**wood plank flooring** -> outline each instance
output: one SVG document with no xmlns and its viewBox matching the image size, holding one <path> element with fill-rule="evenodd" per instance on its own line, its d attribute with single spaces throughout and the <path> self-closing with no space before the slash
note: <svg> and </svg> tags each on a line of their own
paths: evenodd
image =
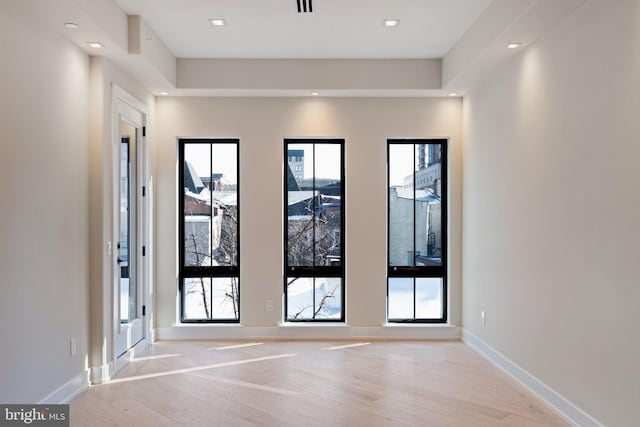
<svg viewBox="0 0 640 427">
<path fill-rule="evenodd" d="M 275 427 L 326 426 L 371 427 L 382 426 L 566 426 L 565 422 L 537 398 L 462 343 L 454 341 L 389 341 L 350 346 L 364 342 L 275 341 L 257 342 L 172 341 L 157 343 L 123 368 L 111 383 L 91 387 L 70 403 L 71 426 L 223 426 L 228 427 L 261 426 Z"/>
</svg>

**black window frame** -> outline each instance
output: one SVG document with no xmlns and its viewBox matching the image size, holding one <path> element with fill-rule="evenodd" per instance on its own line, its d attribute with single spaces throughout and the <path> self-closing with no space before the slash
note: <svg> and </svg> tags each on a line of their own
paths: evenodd
<svg viewBox="0 0 640 427">
<path fill-rule="evenodd" d="M 241 311 L 241 289 L 240 266 L 241 260 L 240 235 L 241 231 L 240 222 L 241 215 L 240 208 L 240 140 L 235 138 L 178 138 L 178 252 L 179 264 L 178 268 L 180 319 L 180 323 L 240 323 Z M 186 144 L 236 144 L 236 169 L 237 173 L 236 184 L 236 195 L 237 199 L 236 212 L 237 229 L 236 234 L 237 261 L 235 266 L 185 266 L 186 251 L 185 244 L 185 207 L 184 203 L 185 197 L 185 148 Z M 191 278 L 225 278 L 228 277 L 237 277 L 237 306 L 238 314 L 237 319 L 228 318 L 194 319 L 185 319 L 184 306 L 184 280 Z M 213 298 L 211 306 L 213 310 Z"/>
<path fill-rule="evenodd" d="M 312 138 L 306 139 L 284 138 L 284 164 L 285 168 L 283 188 L 284 192 L 284 207 L 283 244 L 284 250 L 283 254 L 284 270 L 283 284 L 284 288 L 284 321 L 295 323 L 344 323 L 346 318 L 345 297 L 346 293 L 345 272 L 346 258 L 345 241 L 345 226 L 346 222 L 345 211 L 345 139 L 331 138 Z M 340 266 L 288 266 L 288 194 L 289 190 L 287 173 L 288 147 L 293 144 L 334 144 L 340 147 L 340 201 Z M 341 313 L 340 318 L 314 318 L 288 319 L 288 280 L 293 277 L 300 278 L 341 278 Z M 314 160 L 313 186 L 315 190 L 315 162 Z M 315 308 L 315 291 L 313 300 Z"/>
<path fill-rule="evenodd" d="M 417 138 L 413 139 L 389 138 L 387 142 L 387 302 L 386 307 L 388 323 L 446 323 L 448 318 L 448 204 L 448 138 Z M 394 145 L 405 145 L 412 144 L 414 148 L 413 164 L 414 183 L 413 187 L 414 195 L 414 222 L 413 227 L 414 249 L 415 245 L 416 226 L 415 219 L 416 164 L 415 147 L 421 144 L 441 145 L 441 151 L 441 234 L 442 238 L 441 247 L 441 264 L 437 266 L 390 266 L 390 244 L 391 240 L 390 229 L 391 214 L 390 191 L 390 147 Z M 420 278 L 442 278 L 442 318 L 416 318 L 416 281 Z M 413 278 L 413 318 L 389 318 L 389 281 L 393 278 Z"/>
</svg>

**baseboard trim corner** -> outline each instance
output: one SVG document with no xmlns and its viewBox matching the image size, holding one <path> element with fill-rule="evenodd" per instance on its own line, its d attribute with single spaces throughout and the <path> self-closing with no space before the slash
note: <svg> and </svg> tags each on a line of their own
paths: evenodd
<svg viewBox="0 0 640 427">
<path fill-rule="evenodd" d="M 601 423 L 535 377 L 466 329 L 461 328 L 462 337 L 462 341 L 479 354 L 506 373 L 515 380 L 520 383 L 541 399 L 548 405 L 566 421 L 576 427 L 605 427 Z"/>
<path fill-rule="evenodd" d="M 91 367 L 90 372 L 90 380 L 91 384 L 104 384 L 108 382 L 115 371 L 113 361 L 111 363 L 99 366 Z"/>
<path fill-rule="evenodd" d="M 87 369 L 74 377 L 42 399 L 38 404 L 66 404 L 86 389 L 89 385 L 89 369 Z"/>
</svg>

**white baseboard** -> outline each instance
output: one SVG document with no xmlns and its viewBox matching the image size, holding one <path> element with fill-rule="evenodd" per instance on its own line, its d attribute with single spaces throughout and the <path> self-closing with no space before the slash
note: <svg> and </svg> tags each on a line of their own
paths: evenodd
<svg viewBox="0 0 640 427">
<path fill-rule="evenodd" d="M 171 327 L 156 329 L 156 338 L 160 340 L 185 340 L 189 339 L 230 340 L 258 339 L 325 340 L 356 340 L 365 339 L 369 340 L 382 339 L 386 340 L 401 339 L 426 340 L 460 340 L 460 330 L 457 326 L 436 324 L 420 325 L 388 325 L 377 327 L 353 327 L 343 324 L 301 324 L 295 323 L 272 327 L 248 327 L 240 325 L 184 325 L 178 325 Z"/>
<path fill-rule="evenodd" d="M 91 367 L 90 372 L 90 380 L 91 384 L 103 384 L 107 383 L 115 371 L 113 361 L 111 363 L 99 366 Z"/>
<path fill-rule="evenodd" d="M 570 424 L 577 427 L 604 427 L 602 424 L 558 393 L 539 380 L 531 374 L 519 366 L 466 329 L 462 329 L 462 339 L 466 344 L 517 381 L 522 384 L 545 402 Z"/>
<path fill-rule="evenodd" d="M 42 399 L 38 404 L 65 404 L 70 402 L 75 397 L 87 388 L 89 384 L 89 370 L 87 369 L 76 376 Z"/>
<path fill-rule="evenodd" d="M 152 340 L 143 339 L 136 344 L 122 355 L 116 359 L 115 363 L 113 363 L 113 370 L 111 373 L 112 376 L 118 372 L 132 360 L 136 357 L 137 354 L 143 351 L 152 345 Z"/>
<path fill-rule="evenodd" d="M 91 384 L 107 384 L 115 374 L 132 360 L 135 355 L 152 345 L 152 341 L 143 339 L 116 360 L 100 366 L 91 367 L 90 372 L 90 380 Z"/>
</svg>

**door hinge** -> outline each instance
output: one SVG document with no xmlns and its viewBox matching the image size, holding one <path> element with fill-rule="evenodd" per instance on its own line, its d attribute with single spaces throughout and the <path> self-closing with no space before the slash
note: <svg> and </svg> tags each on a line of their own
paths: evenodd
<svg viewBox="0 0 640 427">
<path fill-rule="evenodd" d="M 146 137 L 146 126 L 143 126 L 142 129 L 142 136 L 145 137 Z"/>
<path fill-rule="evenodd" d="M 142 186 L 142 197 L 145 197 L 146 193 L 146 186 Z"/>
<path fill-rule="evenodd" d="M 146 246 L 142 246 L 142 256 L 146 256 Z"/>
<path fill-rule="evenodd" d="M 145 316 L 146 314 L 146 305 L 143 305 L 142 308 L 142 316 Z"/>
</svg>

